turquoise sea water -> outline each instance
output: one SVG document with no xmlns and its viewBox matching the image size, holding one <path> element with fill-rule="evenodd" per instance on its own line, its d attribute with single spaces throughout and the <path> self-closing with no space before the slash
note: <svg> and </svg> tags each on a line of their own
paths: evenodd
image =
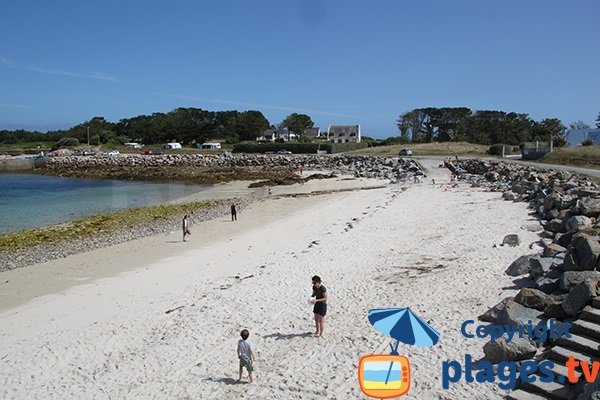
<svg viewBox="0 0 600 400">
<path fill-rule="evenodd" d="M 78 179 L 28 174 L 0 174 L 0 234 L 24 229 L 47 226 L 96 214 L 113 212 L 122 209 L 148 206 L 175 200 L 204 190 L 208 186 L 162 183 L 151 183 L 127 181 Z"/>
</svg>

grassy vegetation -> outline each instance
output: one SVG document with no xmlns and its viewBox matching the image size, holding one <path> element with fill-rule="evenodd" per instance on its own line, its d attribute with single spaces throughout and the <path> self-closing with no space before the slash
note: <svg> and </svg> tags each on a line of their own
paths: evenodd
<svg viewBox="0 0 600 400">
<path fill-rule="evenodd" d="M 577 166 L 587 168 L 600 168 L 600 145 L 593 145 L 591 146 L 581 146 L 573 147 L 555 148 L 553 152 L 548 154 L 538 161 L 544 163 L 564 165 Z"/>
<path fill-rule="evenodd" d="M 383 156 L 397 156 L 401 148 L 411 148 L 414 156 L 425 155 L 454 156 L 485 157 L 490 155 L 486 153 L 490 146 L 461 142 L 445 142 L 441 143 L 414 143 L 373 147 L 349 152 L 344 154 Z"/>
<path fill-rule="evenodd" d="M 125 210 L 107 214 L 97 215 L 66 223 L 49 227 L 22 231 L 12 233 L 0 234 L 0 252 L 15 250 L 22 248 L 51 243 L 57 243 L 104 234 L 108 234 L 127 229 L 134 229 L 140 225 L 161 222 L 166 222 L 175 217 L 214 207 L 221 203 L 221 201 L 204 201 L 179 204 L 170 204 Z"/>
<path fill-rule="evenodd" d="M 22 142 L 11 144 L 0 143 L 0 154 L 3 153 L 16 154 L 14 155 L 25 153 L 33 154 L 38 153 L 42 151 L 48 152 L 54 144 L 54 142 Z"/>
</svg>

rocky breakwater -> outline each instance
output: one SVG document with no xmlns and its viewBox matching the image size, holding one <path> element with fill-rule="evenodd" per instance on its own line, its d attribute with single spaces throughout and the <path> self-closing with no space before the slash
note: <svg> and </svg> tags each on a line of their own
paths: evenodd
<svg viewBox="0 0 600 400">
<path fill-rule="evenodd" d="M 330 171 L 335 173 L 352 175 L 359 177 L 387 179 L 394 182 L 411 180 L 415 175 L 424 175 L 422 169 L 414 160 L 367 156 L 334 155 L 328 156 L 306 155 L 278 155 L 234 154 L 225 153 L 221 155 L 178 154 L 174 155 L 129 155 L 117 157 L 96 157 L 72 156 L 49 158 L 44 169 L 49 174 L 62 176 L 121 179 L 200 179 L 201 176 L 222 174 L 227 171 L 233 173 L 221 180 L 248 179 L 264 179 L 273 175 L 295 173 L 301 169 L 308 170 Z"/>
<path fill-rule="evenodd" d="M 516 296 L 506 298 L 479 318 L 485 321 L 504 326 L 527 326 L 540 327 L 534 332 L 551 332 L 550 326 L 570 327 L 569 334 L 541 336 L 532 337 L 526 334 L 508 344 L 507 334 L 495 344 L 489 343 L 484 347 L 485 356 L 495 362 L 525 360 L 533 356 L 538 365 L 553 363 L 553 375 L 545 381 L 525 379 L 520 375 L 520 388 L 508 396 L 514 399 L 531 398 L 532 393 L 545 398 L 580 399 L 600 398 L 600 382 L 588 384 L 594 361 L 600 358 L 600 239 L 600 188 L 597 182 L 585 176 L 515 164 L 470 160 L 460 164 L 467 173 L 463 177 L 476 185 L 503 192 L 503 198 L 509 201 L 528 201 L 540 221 L 539 227 L 528 226 L 527 229 L 540 229 L 539 252 L 520 257 L 509 266 L 505 273 L 516 278 L 515 283 L 522 287 Z M 573 370 L 575 379 L 570 380 L 567 362 L 572 355 L 578 361 Z"/>
</svg>

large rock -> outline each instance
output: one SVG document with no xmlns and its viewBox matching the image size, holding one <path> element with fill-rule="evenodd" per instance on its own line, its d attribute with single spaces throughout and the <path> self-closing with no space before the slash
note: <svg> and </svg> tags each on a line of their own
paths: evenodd
<svg viewBox="0 0 600 400">
<path fill-rule="evenodd" d="M 502 300 L 502 301 L 491 308 L 483 314 L 478 317 L 481 321 L 489 322 L 494 323 L 498 323 L 498 314 L 501 310 L 505 308 L 507 302 L 510 300 L 512 301 L 512 297 L 507 297 Z"/>
<path fill-rule="evenodd" d="M 579 231 L 577 230 L 572 230 L 561 234 L 557 234 L 556 239 L 557 243 L 561 246 L 562 246 L 566 248 L 570 246 L 573 238 Z"/>
<path fill-rule="evenodd" d="M 593 270 L 597 268 L 597 262 L 600 255 L 600 245 L 597 239 L 584 234 L 578 234 L 573 239 L 572 244 L 576 252 L 578 262 L 582 270 Z"/>
<path fill-rule="evenodd" d="M 508 300 L 504 308 L 503 308 L 498 311 L 498 323 L 505 325 L 526 325 L 530 320 L 534 325 L 539 322 L 538 319 L 543 314 L 534 309 L 525 307 L 513 300 Z"/>
<path fill-rule="evenodd" d="M 597 292 L 598 280 L 587 279 L 573 287 L 562 303 L 562 307 L 566 314 L 570 316 L 576 316 L 585 306 L 591 302 L 593 298 L 597 296 Z"/>
<path fill-rule="evenodd" d="M 572 288 L 587 279 L 589 279 L 597 282 L 600 281 L 600 271 L 565 271 L 560 281 L 559 285 L 560 289 L 566 292 L 570 292 Z"/>
<path fill-rule="evenodd" d="M 516 234 L 509 234 L 504 237 L 502 244 L 503 246 L 506 245 L 513 247 L 519 246 L 521 242 L 520 237 Z"/>
<path fill-rule="evenodd" d="M 562 303 L 558 302 L 556 303 L 552 303 L 547 306 L 544 310 L 544 316 L 548 318 L 553 318 L 558 320 L 562 320 L 570 317 L 565 313 L 565 312 L 562 306 Z"/>
<path fill-rule="evenodd" d="M 582 270 L 579 264 L 575 249 L 571 248 L 566 251 L 564 258 L 563 267 L 564 271 L 580 271 Z"/>
<path fill-rule="evenodd" d="M 553 293 L 559 289 L 560 282 L 561 278 L 553 278 L 545 276 L 537 279 L 534 285 L 535 288 L 547 294 Z"/>
<path fill-rule="evenodd" d="M 536 279 L 545 275 L 550 269 L 553 264 L 553 258 L 549 257 L 541 257 L 540 255 L 530 258 L 530 274 L 532 279 Z"/>
<path fill-rule="evenodd" d="M 581 213 L 582 214 L 588 217 L 598 218 L 600 215 L 600 198 L 592 198 L 586 197 L 581 199 L 578 203 L 578 207 Z"/>
<path fill-rule="evenodd" d="M 530 269 L 530 259 L 538 255 L 534 254 L 531 254 L 529 255 L 525 255 L 521 256 L 514 261 L 507 269 L 505 273 L 510 276 L 518 276 L 523 275 L 529 273 Z"/>
<path fill-rule="evenodd" d="M 552 243 L 550 244 L 545 246 L 543 253 L 544 257 L 553 257 L 558 254 L 566 252 L 567 250 L 566 248 L 556 243 Z"/>
<path fill-rule="evenodd" d="M 564 232 L 564 225 L 562 220 L 557 218 L 553 218 L 555 219 L 551 219 L 546 225 L 547 230 L 555 233 Z"/>
<path fill-rule="evenodd" d="M 544 210 L 547 210 L 547 212 L 553 209 L 559 208 L 561 204 L 562 200 L 562 197 L 557 193 L 555 192 L 544 198 L 543 203 Z"/>
<path fill-rule="evenodd" d="M 497 363 L 503 361 L 517 361 L 531 359 L 536 354 L 537 350 L 535 342 L 529 338 L 516 336 L 509 342 L 507 342 L 507 338 L 503 337 L 495 341 L 495 343 L 489 342 L 485 344 L 483 349 L 486 359 L 493 363 Z"/>
<path fill-rule="evenodd" d="M 535 309 L 541 311 L 543 311 L 547 306 L 553 302 L 553 297 L 537 289 L 529 288 L 523 288 L 515 297 L 514 301 L 526 307 Z"/>
<path fill-rule="evenodd" d="M 516 195 L 514 193 L 510 191 L 507 191 L 502 194 L 502 198 L 505 200 L 513 201 L 516 199 Z"/>
<path fill-rule="evenodd" d="M 565 224 L 565 229 L 568 231 L 576 229 L 587 226 L 592 226 L 593 222 L 589 217 L 582 215 L 576 215 L 568 218 Z"/>
</svg>

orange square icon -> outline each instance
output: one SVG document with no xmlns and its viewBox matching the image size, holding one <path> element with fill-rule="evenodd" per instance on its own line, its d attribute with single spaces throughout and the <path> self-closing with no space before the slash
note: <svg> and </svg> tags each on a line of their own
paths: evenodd
<svg viewBox="0 0 600 400">
<path fill-rule="evenodd" d="M 371 354 L 362 356 L 359 362 L 358 371 L 358 377 L 360 386 L 363 393 L 369 397 L 383 399 L 399 397 L 407 393 L 410 387 L 410 364 L 408 358 L 398 355 L 385 355 Z"/>
</svg>

